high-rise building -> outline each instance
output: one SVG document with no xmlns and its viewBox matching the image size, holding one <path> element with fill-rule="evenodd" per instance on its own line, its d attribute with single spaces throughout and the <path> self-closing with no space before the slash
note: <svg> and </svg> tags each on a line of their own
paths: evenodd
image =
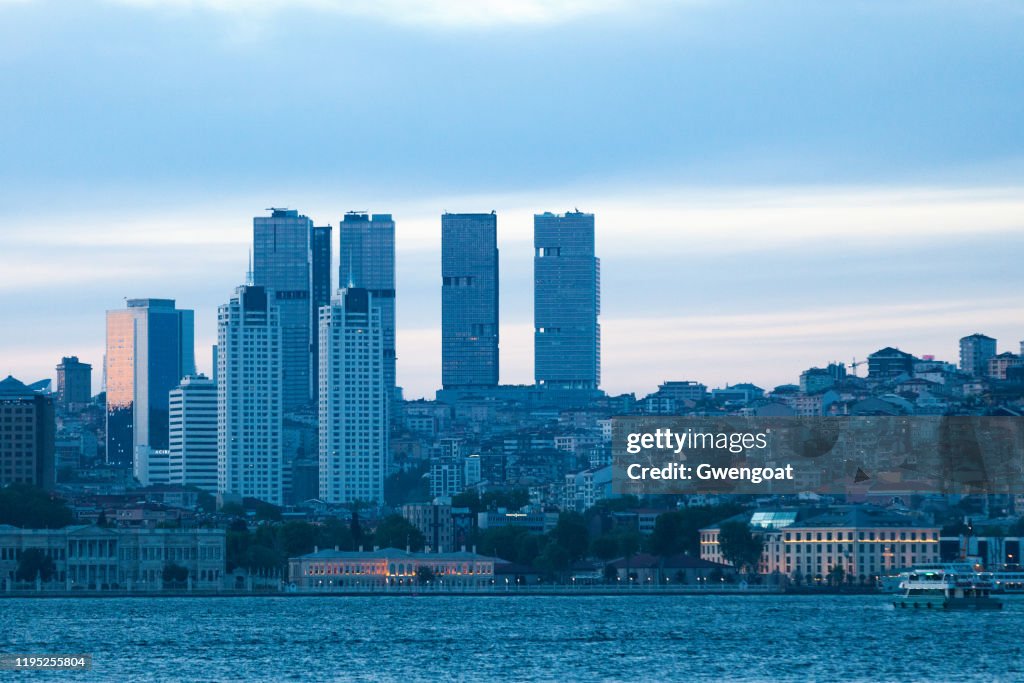
<svg viewBox="0 0 1024 683">
<path fill-rule="evenodd" d="M 234 297 L 218 311 L 217 451 L 217 490 L 222 493 L 255 498 L 278 505 L 283 503 L 282 443 L 283 425 L 283 325 L 274 294 L 262 286 L 244 286 L 238 288 Z"/>
<path fill-rule="evenodd" d="M 341 289 L 330 305 L 320 310 L 319 457 L 320 496 L 322 500 L 333 503 L 366 502 L 383 505 L 383 487 L 389 444 L 388 410 L 390 405 L 384 379 L 384 347 L 381 309 L 368 290 L 360 288 Z"/>
<path fill-rule="evenodd" d="M 314 226 L 311 238 L 310 255 L 310 372 L 312 399 L 316 399 L 318 389 L 319 337 L 318 327 L 319 309 L 330 304 L 332 289 L 332 226 Z"/>
<path fill-rule="evenodd" d="M 91 387 L 91 379 L 92 365 L 85 363 L 81 363 L 77 356 L 62 357 L 61 363 L 56 367 L 57 375 L 57 395 L 59 403 L 65 408 L 70 409 L 87 405 L 90 401 L 92 396 Z"/>
<path fill-rule="evenodd" d="M 185 377 L 177 387 L 171 391 L 169 399 L 170 418 L 168 478 L 171 484 L 194 486 L 211 493 L 217 492 L 218 466 L 217 435 L 218 431 L 217 388 L 214 381 L 200 374 Z"/>
<path fill-rule="evenodd" d="M 52 398 L 33 391 L 12 376 L 0 381 L 0 488 L 15 483 L 31 484 L 44 488 L 52 488 L 55 480 L 54 462 L 55 458 L 55 416 Z"/>
<path fill-rule="evenodd" d="M 368 289 L 381 310 L 383 332 L 385 385 L 389 399 L 394 400 L 396 382 L 395 301 L 395 224 L 390 214 L 369 214 L 362 212 L 347 212 L 340 225 L 339 287 L 351 287 Z"/>
<path fill-rule="evenodd" d="M 445 213 L 442 217 L 442 383 L 445 389 L 451 389 L 497 385 L 499 380 L 499 259 L 497 244 L 497 213 L 487 214 L 457 214 Z"/>
<path fill-rule="evenodd" d="M 311 336 L 314 300 L 312 292 L 313 282 L 313 248 L 315 243 L 322 244 L 323 236 L 315 241 L 313 223 L 309 218 L 293 210 L 274 208 L 270 217 L 254 217 L 253 284 L 265 288 L 267 293 L 274 297 L 272 304 L 279 312 L 282 335 L 283 391 L 283 406 L 285 412 L 306 406 L 313 398 L 312 352 L 316 348 Z M 316 267 L 318 277 L 323 278 L 323 262 Z M 327 273 L 330 277 L 329 247 L 327 253 Z M 317 255 L 322 260 L 324 251 L 320 248 Z"/>
<path fill-rule="evenodd" d="M 194 353 L 194 311 L 177 309 L 173 299 L 128 299 L 126 309 L 107 311 L 105 374 L 107 443 L 106 456 L 107 463 L 133 467 L 134 476 L 148 486 L 148 455 L 151 450 L 168 450 L 168 394 L 184 377 L 195 372 Z"/>
<path fill-rule="evenodd" d="M 540 386 L 564 389 L 597 389 L 600 383 L 600 262 L 595 256 L 595 238 L 594 215 L 577 211 L 560 215 L 545 213 L 534 216 L 534 267 L 535 381 Z"/>
<path fill-rule="evenodd" d="M 980 333 L 977 333 L 961 338 L 959 342 L 960 352 L 960 370 L 969 375 L 976 377 L 986 376 L 988 372 L 988 361 L 996 355 L 997 340 Z"/>
</svg>

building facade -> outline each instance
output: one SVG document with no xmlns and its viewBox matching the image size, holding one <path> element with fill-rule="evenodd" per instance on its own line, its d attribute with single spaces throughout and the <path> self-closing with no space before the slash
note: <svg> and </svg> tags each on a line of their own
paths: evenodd
<svg viewBox="0 0 1024 683">
<path fill-rule="evenodd" d="M 57 401 L 66 409 L 72 410 L 83 407 L 90 403 L 92 395 L 91 388 L 92 365 L 80 362 L 77 356 L 62 357 L 61 363 L 56 367 L 57 375 Z"/>
<path fill-rule="evenodd" d="M 216 493 L 218 484 L 217 417 L 217 387 L 213 381 L 201 374 L 186 376 L 170 394 L 170 428 L 168 466 L 168 483 L 196 487 L 211 493 Z"/>
<path fill-rule="evenodd" d="M 392 586 L 415 585 L 429 580 L 433 585 L 457 587 L 483 587 L 493 585 L 495 559 L 470 552 L 430 553 L 416 553 L 393 548 L 385 548 L 368 552 L 324 550 L 289 559 L 289 581 L 299 589 L 322 590 L 353 588 L 383 588 Z"/>
<path fill-rule="evenodd" d="M 319 309 L 329 304 L 331 299 L 333 271 L 332 264 L 332 226 L 314 226 L 311 237 L 310 256 L 310 319 L 310 378 L 312 385 L 312 398 L 316 399 L 318 389 L 319 339 L 318 329 L 319 325 Z"/>
<path fill-rule="evenodd" d="M 132 466 L 134 476 L 145 486 L 149 483 L 149 450 L 167 450 L 169 442 L 169 393 L 183 377 L 195 373 L 194 352 L 194 311 L 177 309 L 172 299 L 128 299 L 126 310 L 107 311 L 105 373 L 107 443 L 106 456 L 108 464 Z"/>
<path fill-rule="evenodd" d="M 534 215 L 534 319 L 535 381 L 539 386 L 568 389 L 597 389 L 600 383 L 600 261 L 595 256 L 595 238 L 594 215 L 576 211 L 560 215 L 546 213 Z"/>
<path fill-rule="evenodd" d="M 252 284 L 263 287 L 273 299 L 272 306 L 278 310 L 281 332 L 282 378 L 283 385 L 282 402 L 285 411 L 296 410 L 310 403 L 313 398 L 312 351 L 314 344 L 310 338 L 313 327 L 312 264 L 314 226 L 310 219 L 294 210 L 274 208 L 269 217 L 255 217 L 253 223 L 253 263 Z"/>
<path fill-rule="evenodd" d="M 158 590 L 168 587 L 163 582 L 164 569 L 172 563 L 189 571 L 187 581 L 195 589 L 217 590 L 221 588 L 226 571 L 226 532 L 221 529 L 115 529 L 92 526 L 74 526 L 53 530 L 22 529 L 4 525 L 0 529 L 0 582 L 12 587 L 19 584 L 33 583 L 35 579 L 19 580 L 16 575 L 22 555 L 30 549 L 40 550 L 53 561 L 54 573 L 46 587 L 68 590 L 103 590 L 107 589 Z"/>
<path fill-rule="evenodd" d="M 959 340 L 960 360 L 960 370 L 966 374 L 975 377 L 985 377 L 988 373 L 988 360 L 996 355 L 997 340 L 981 333 L 976 333 L 964 337 Z"/>
<path fill-rule="evenodd" d="M 55 483 L 55 416 L 52 398 L 31 390 L 24 384 L 10 376 L 0 382 L 0 488 L 15 483 L 30 484 L 48 489 Z"/>
<path fill-rule="evenodd" d="M 497 244 L 497 213 L 486 214 L 457 214 L 445 213 L 442 217 L 442 385 L 446 389 L 497 385 L 499 380 L 499 260 Z"/>
<path fill-rule="evenodd" d="M 389 449 L 389 402 L 384 374 L 384 339 L 381 310 L 370 291 L 360 288 L 341 289 L 330 305 L 320 310 L 319 454 L 320 464 L 320 498 L 331 503 L 369 502 L 380 505 L 384 502 L 383 487 Z"/>
<path fill-rule="evenodd" d="M 451 505 L 435 503 L 411 503 L 402 506 L 401 511 L 402 516 L 422 533 L 425 541 L 425 549 L 429 552 L 441 552 L 454 550 L 455 541 L 455 530 Z"/>
<path fill-rule="evenodd" d="M 223 493 L 255 498 L 277 505 L 283 504 L 283 330 L 274 294 L 261 286 L 244 286 L 238 288 L 234 297 L 218 311 L 217 453 L 217 491 Z"/>
<path fill-rule="evenodd" d="M 396 374 L 395 257 L 395 222 L 390 214 L 369 214 L 362 212 L 347 212 L 340 225 L 339 287 L 363 288 L 369 290 L 381 312 L 383 334 L 385 383 L 389 400 L 395 401 Z"/>
</svg>

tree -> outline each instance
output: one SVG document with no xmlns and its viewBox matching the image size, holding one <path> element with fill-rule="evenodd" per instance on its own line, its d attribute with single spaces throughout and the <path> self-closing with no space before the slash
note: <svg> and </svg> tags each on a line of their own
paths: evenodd
<svg viewBox="0 0 1024 683">
<path fill-rule="evenodd" d="M 291 521 L 282 525 L 278 530 L 281 546 L 288 557 L 294 557 L 312 552 L 317 543 L 318 529 L 308 523 L 300 521 Z"/>
<path fill-rule="evenodd" d="M 720 527 L 718 539 L 722 555 L 725 559 L 739 570 L 747 569 L 752 573 L 757 573 L 758 568 L 763 549 L 763 539 L 758 535 L 752 534 L 749 527 L 745 522 L 737 521 L 724 522 Z"/>
<path fill-rule="evenodd" d="M 417 570 L 417 580 L 420 585 L 428 584 L 432 582 L 435 576 L 433 571 L 429 566 L 420 565 Z"/>
<path fill-rule="evenodd" d="M 545 546 L 548 540 L 545 536 L 537 534 L 525 533 L 518 536 L 515 540 L 516 553 L 515 558 L 518 563 L 526 565 L 533 565 Z"/>
<path fill-rule="evenodd" d="M 0 489 L 0 523 L 22 528 L 35 529 L 56 529 L 65 527 L 72 523 L 73 515 L 63 499 L 52 495 L 37 487 L 28 484 L 16 483 Z"/>
<path fill-rule="evenodd" d="M 170 561 L 163 569 L 162 576 L 164 582 L 170 584 L 178 584 L 186 582 L 190 571 L 185 567 L 179 565 Z"/>
<path fill-rule="evenodd" d="M 581 559 L 585 555 L 589 545 L 589 534 L 584 517 L 577 512 L 562 512 L 559 516 L 556 526 L 551 533 L 551 539 L 565 550 L 570 562 Z"/>
<path fill-rule="evenodd" d="M 535 564 L 537 568 L 544 572 L 550 577 L 563 573 L 570 567 L 571 559 L 568 550 L 555 541 L 550 541 L 537 558 Z"/>
<path fill-rule="evenodd" d="M 228 502 L 223 505 L 220 510 L 221 514 L 245 518 L 246 512 L 244 508 L 240 503 L 234 502 Z"/>
<path fill-rule="evenodd" d="M 265 501 L 258 501 L 254 507 L 256 520 L 277 521 L 281 521 L 282 517 L 282 508 Z"/>
<path fill-rule="evenodd" d="M 359 516 L 359 503 L 352 503 L 352 514 L 350 524 L 350 532 L 354 546 L 362 546 L 364 539 L 364 533 L 361 526 Z"/>
<path fill-rule="evenodd" d="M 342 550 L 350 550 L 354 548 L 353 538 L 350 528 L 342 520 L 332 517 L 325 520 L 320 526 L 318 530 L 317 545 L 323 548 L 330 548 L 337 547 Z"/>
<path fill-rule="evenodd" d="M 41 549 L 31 548 L 22 552 L 15 573 L 15 579 L 19 581 L 33 581 L 39 576 L 43 582 L 49 581 L 55 574 L 56 568 L 52 558 Z"/>
<path fill-rule="evenodd" d="M 452 497 L 452 508 L 467 508 L 474 516 L 483 510 L 481 499 L 476 489 L 468 489 Z"/>
<path fill-rule="evenodd" d="M 384 518 L 378 525 L 374 535 L 374 544 L 383 548 L 387 547 L 402 548 L 409 547 L 412 551 L 417 552 L 423 549 L 425 541 L 423 534 L 412 524 L 399 514 L 393 514 Z"/>
<path fill-rule="evenodd" d="M 687 546 L 685 534 L 684 515 L 679 510 L 660 514 L 655 521 L 655 525 L 648 542 L 649 547 L 652 553 L 661 557 L 665 558 L 682 553 Z"/>
<path fill-rule="evenodd" d="M 837 565 L 830 569 L 827 574 L 827 579 L 829 584 L 834 587 L 838 587 L 842 585 L 845 577 L 845 571 L 842 567 Z"/>
<path fill-rule="evenodd" d="M 615 535 L 606 533 L 596 537 L 592 540 L 590 550 L 591 554 L 599 559 L 606 561 L 612 560 L 619 556 L 619 540 Z"/>
<path fill-rule="evenodd" d="M 510 562 L 516 561 L 518 555 L 517 550 L 517 541 L 519 536 L 527 534 L 527 530 L 521 527 L 507 526 L 503 527 L 494 527 L 486 529 L 480 538 L 480 549 L 482 554 L 497 557 Z"/>
</svg>

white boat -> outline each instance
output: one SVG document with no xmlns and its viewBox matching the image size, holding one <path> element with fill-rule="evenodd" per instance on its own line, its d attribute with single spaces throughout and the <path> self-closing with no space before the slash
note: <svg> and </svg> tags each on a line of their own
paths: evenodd
<svg viewBox="0 0 1024 683">
<path fill-rule="evenodd" d="M 957 561 L 955 562 L 931 563 L 920 564 L 900 572 L 879 577 L 877 583 L 880 592 L 893 594 L 901 592 L 901 584 L 909 577 L 911 573 L 934 572 L 961 574 L 967 574 L 976 572 L 976 566 L 973 562 L 965 561 Z"/>
<path fill-rule="evenodd" d="M 901 583 L 901 593 L 894 597 L 893 603 L 894 607 L 912 609 L 971 610 L 998 610 L 1002 608 L 1002 602 L 991 595 L 995 584 L 973 572 L 964 574 L 949 573 L 940 571 L 912 571 Z"/>
</svg>

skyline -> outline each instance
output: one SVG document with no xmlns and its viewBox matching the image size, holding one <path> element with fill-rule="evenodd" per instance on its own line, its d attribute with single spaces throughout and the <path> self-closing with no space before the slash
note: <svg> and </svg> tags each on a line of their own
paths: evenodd
<svg viewBox="0 0 1024 683">
<path fill-rule="evenodd" d="M 955 361 L 957 338 L 978 330 L 1013 350 L 1024 333 L 1024 310 L 1014 296 L 1024 279 L 1013 257 L 1024 244 L 1024 75 L 1023 12 L 1012 2 L 920 4 L 919 0 L 839 6 L 787 1 L 766 6 L 746 0 L 642 3 L 527 0 L 499 3 L 309 0 L 296 5 L 270 0 L 242 5 L 220 0 L 0 1 L 0 87 L 12 95 L 0 107 L 0 238 L 0 371 L 29 380 L 53 375 L 61 356 L 76 355 L 102 372 L 102 315 L 130 298 L 165 297 L 196 311 L 197 363 L 209 375 L 217 309 L 245 279 L 252 218 L 268 206 L 288 206 L 335 228 L 349 209 L 393 214 L 396 221 L 398 382 L 412 398 L 440 387 L 440 214 L 445 211 L 499 211 L 501 382 L 532 383 L 532 215 L 578 209 L 596 214 L 597 254 L 602 260 L 602 386 L 611 392 L 650 391 L 666 379 L 695 379 L 713 386 L 747 379 L 767 387 L 792 380 L 805 367 L 864 355 L 887 344 Z"/>
</svg>

